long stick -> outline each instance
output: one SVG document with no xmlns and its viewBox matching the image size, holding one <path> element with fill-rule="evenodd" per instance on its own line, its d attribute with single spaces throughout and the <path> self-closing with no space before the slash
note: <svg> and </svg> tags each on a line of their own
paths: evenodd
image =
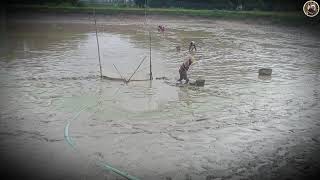
<svg viewBox="0 0 320 180">
<path fill-rule="evenodd" d="M 150 60 L 149 59 L 150 63 L 149 61 L 150 65 L 150 69 L 149 67 L 150 70 L 149 74 L 150 76 L 150 80 L 154 79 L 153 78 L 152 71 L 152 65 L 151 58 L 152 60 L 151 53 L 151 33 L 149 28 L 149 48 L 150 48 L 149 52 Z M 145 6 L 144 4 L 145 8 L 145 27 L 147 24 L 147 8 L 148 0 L 145 0 Z"/>
<path fill-rule="evenodd" d="M 100 55 L 100 51 L 99 44 L 98 35 L 96 22 L 96 18 L 95 9 L 94 10 L 94 16 L 95 26 L 96 38 L 98 50 L 99 63 L 100 71 L 100 77 L 102 78 L 103 77 L 102 72 L 101 60 Z"/>
<path fill-rule="evenodd" d="M 124 78 L 123 77 L 115 65 L 113 64 L 114 67 L 120 76 L 125 82 L 127 80 Z"/>
<path fill-rule="evenodd" d="M 146 11 L 147 5 L 147 0 L 145 0 L 145 5 L 144 3 L 145 9 L 144 8 L 145 12 L 145 27 L 147 23 L 147 11 L 146 13 L 147 9 Z"/>
<path fill-rule="evenodd" d="M 146 58 L 146 56 L 145 56 L 142 61 L 141 61 L 139 65 L 134 72 L 127 81 L 128 83 L 130 81 L 133 76 L 137 71 L 140 67 L 142 63 L 143 63 Z"/>
<path fill-rule="evenodd" d="M 150 55 L 150 63 L 149 61 L 150 65 L 150 80 L 154 79 L 153 78 L 152 71 L 152 63 L 151 59 L 152 61 L 151 52 L 151 34 L 149 30 L 149 41 L 150 53 L 149 57 Z"/>
</svg>

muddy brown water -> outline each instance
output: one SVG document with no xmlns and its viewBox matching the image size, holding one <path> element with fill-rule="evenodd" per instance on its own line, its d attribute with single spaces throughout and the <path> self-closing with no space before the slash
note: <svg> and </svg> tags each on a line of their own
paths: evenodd
<svg viewBox="0 0 320 180">
<path fill-rule="evenodd" d="M 276 170 L 287 166 L 288 158 L 303 157 L 317 149 L 320 141 L 319 127 L 320 51 L 319 33 L 302 27 L 288 27 L 276 25 L 201 19 L 158 17 L 153 16 L 148 19 L 152 35 L 152 68 L 154 77 L 168 77 L 172 83 L 177 79 L 179 65 L 190 55 L 187 51 L 188 43 L 192 40 L 196 42 L 198 51 L 192 54 L 199 61 L 190 68 L 189 76 L 193 79 L 202 78 L 206 80 L 205 88 L 171 86 L 162 80 L 124 83 L 99 79 L 99 71 L 96 40 L 92 16 L 81 15 L 48 15 L 39 17 L 35 15 L 30 17 L 18 16 L 9 16 L 6 26 L 2 27 L 0 60 L 1 110 L 1 152 L 10 162 L 27 171 L 47 173 L 56 179 L 66 177 L 77 179 L 85 177 L 93 179 L 116 178 L 120 177 L 95 164 L 99 161 L 106 162 L 141 179 L 164 179 L 168 177 L 175 179 L 236 178 L 252 177 L 269 178 L 278 175 Z M 112 77 L 120 77 L 113 67 L 114 63 L 123 75 L 128 78 L 143 58 L 148 56 L 134 78 L 139 79 L 148 78 L 149 68 L 149 48 L 148 35 L 143 16 L 121 17 L 98 16 L 98 26 L 103 74 Z M 272 78 L 258 78 L 258 68 L 273 68 Z M 70 121 L 69 134 L 76 146 L 76 150 L 71 148 L 65 138 L 65 127 Z M 167 30 L 163 33 L 158 33 L 156 28 L 158 24 L 164 24 Z M 304 154 L 300 154 L 299 146 L 309 146 Z M 181 52 L 175 51 L 178 45 L 182 47 Z M 298 167 L 294 172 L 303 175 Z M 313 168 L 320 166 L 316 162 Z M 81 111 L 78 117 L 74 116 Z M 279 167 L 275 170 L 270 167 Z"/>
</svg>

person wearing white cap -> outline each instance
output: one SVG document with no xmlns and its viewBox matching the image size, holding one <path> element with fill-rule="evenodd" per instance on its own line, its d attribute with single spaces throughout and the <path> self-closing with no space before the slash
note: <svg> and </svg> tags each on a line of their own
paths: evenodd
<svg viewBox="0 0 320 180">
<path fill-rule="evenodd" d="M 191 57 L 190 57 L 180 66 L 179 71 L 180 77 L 178 81 L 182 82 L 180 81 L 185 80 L 186 82 L 185 81 L 186 85 L 189 81 L 188 77 L 187 76 L 187 72 L 194 61 L 195 60 Z"/>
<path fill-rule="evenodd" d="M 193 51 L 193 50 L 197 51 L 196 46 L 194 41 L 191 41 L 189 47 L 189 52 Z"/>
</svg>

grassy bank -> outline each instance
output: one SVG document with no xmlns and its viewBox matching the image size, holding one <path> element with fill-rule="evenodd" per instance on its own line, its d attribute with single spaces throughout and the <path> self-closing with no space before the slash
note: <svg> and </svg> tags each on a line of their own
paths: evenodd
<svg viewBox="0 0 320 180">
<path fill-rule="evenodd" d="M 155 15 L 164 15 L 181 16 L 179 15 L 198 17 L 213 18 L 236 19 L 240 20 L 245 19 L 249 19 L 254 20 L 258 19 L 268 20 L 272 22 L 278 23 L 291 24 L 319 24 L 319 17 L 315 18 L 309 18 L 304 15 L 302 11 L 300 12 L 284 12 L 262 11 L 241 11 L 219 10 L 197 10 L 191 9 L 169 8 L 148 8 L 148 14 Z M 9 7 L 9 11 L 24 11 L 41 12 L 82 13 L 92 13 L 94 8 L 96 9 L 96 13 L 113 15 L 114 14 L 144 15 L 145 11 L 143 8 L 125 7 L 98 6 L 85 6 L 81 7 L 71 6 L 57 6 L 35 5 L 15 5 Z"/>
</svg>

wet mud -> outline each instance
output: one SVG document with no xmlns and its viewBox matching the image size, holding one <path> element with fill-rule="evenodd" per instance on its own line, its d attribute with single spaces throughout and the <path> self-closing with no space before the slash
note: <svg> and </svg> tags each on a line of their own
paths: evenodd
<svg viewBox="0 0 320 180">
<path fill-rule="evenodd" d="M 88 15 L 9 15 L 2 37 L 0 59 L 0 124 L 1 158 L 8 163 L 8 169 L 13 172 L 19 172 L 38 179 L 123 179 L 103 166 L 99 162 L 107 163 L 116 168 L 140 179 L 216 179 L 294 179 L 313 178 L 319 171 L 320 121 L 320 69 L 319 32 L 299 27 L 293 27 L 247 22 L 150 16 L 146 25 L 143 16 L 97 16 L 103 74 L 109 77 L 120 78 L 113 66 L 114 63 L 125 78 L 130 77 L 144 56 L 149 57 L 149 44 L 148 29 L 152 34 L 152 71 L 155 79 L 151 81 L 133 81 L 129 83 L 99 78 L 99 68 L 94 26 L 92 16 Z M 191 67 L 188 76 L 193 79 L 205 79 L 205 87 L 182 87 L 170 86 L 166 81 L 175 82 L 178 78 L 178 70 L 181 63 L 189 56 L 194 56 L 198 62 Z M 145 61 L 133 79 L 149 79 L 149 61 Z M 272 75 L 267 78 L 259 77 L 258 70 L 262 68 L 272 68 Z M 187 49 L 190 41 L 196 41 L 198 51 L 190 54 Z M 68 134 L 74 144 L 74 149 L 67 143 L 65 130 L 68 123 Z M 156 29 L 159 24 L 165 25 L 166 31 L 160 34 Z M 181 47 L 180 51 L 175 50 L 177 46 Z"/>
</svg>

